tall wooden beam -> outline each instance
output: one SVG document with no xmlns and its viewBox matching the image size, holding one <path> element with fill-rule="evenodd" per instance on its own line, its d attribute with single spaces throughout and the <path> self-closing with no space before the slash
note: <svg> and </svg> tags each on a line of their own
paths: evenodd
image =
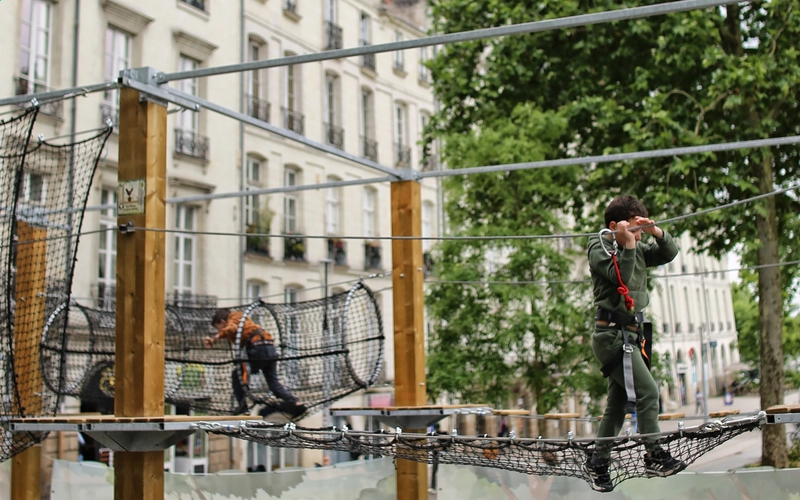
<svg viewBox="0 0 800 500">
<path fill-rule="evenodd" d="M 395 406 L 421 406 L 426 404 L 426 383 L 424 337 L 424 306 L 423 283 L 424 279 L 422 245 L 421 240 L 392 240 L 392 247 L 395 384 Z M 418 181 L 399 181 L 391 184 L 392 236 L 421 236 L 421 187 Z M 397 459 L 397 500 L 427 500 L 427 464 Z"/>
<path fill-rule="evenodd" d="M 42 412 L 42 403 L 41 399 L 42 381 L 40 366 L 40 338 L 45 321 L 46 263 L 46 230 L 20 221 L 17 225 L 17 242 L 15 292 L 14 337 L 14 368 L 19 394 L 19 406 L 13 409 L 15 414 L 30 416 L 39 416 Z M 35 445 L 12 457 L 11 498 L 25 500 L 39 500 L 41 487 L 40 475 L 41 465 L 41 445 Z M 15 439 L 29 439 L 28 434 L 20 434 Z"/>
<path fill-rule="evenodd" d="M 117 262 L 115 396 L 115 415 L 119 417 L 164 416 L 165 246 L 165 233 L 138 230 L 118 237 Z M 167 115 L 165 106 L 146 100 L 140 102 L 140 93 L 129 88 L 122 88 L 120 99 L 118 222 L 122 226 L 132 223 L 136 228 L 165 229 Z M 163 451 L 147 452 L 118 452 L 115 456 L 115 500 L 163 499 L 164 494 Z"/>
</svg>

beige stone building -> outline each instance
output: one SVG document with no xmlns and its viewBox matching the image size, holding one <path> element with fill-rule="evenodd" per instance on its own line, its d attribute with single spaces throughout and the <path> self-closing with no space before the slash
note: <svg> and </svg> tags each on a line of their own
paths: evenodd
<svg viewBox="0 0 800 500">
<path fill-rule="evenodd" d="M 115 79 L 121 69 L 149 66 L 166 73 L 413 38 L 424 35 L 427 29 L 425 1 L 394 3 L 389 0 L 166 0 L 19 0 L 0 4 L 0 38 L 9 55 L 0 66 L 0 97 L 92 84 Z M 333 260 L 328 277 L 333 292 L 345 288 L 335 284 L 391 269 L 391 246 L 388 241 L 346 240 L 347 236 L 391 236 L 390 192 L 388 182 L 248 198 L 230 198 L 167 206 L 167 227 L 195 233 L 168 233 L 166 287 L 170 299 L 235 306 L 258 296 L 270 301 L 299 301 L 323 297 L 324 260 Z M 423 163 L 419 138 L 434 106 L 426 69 L 421 63 L 432 54 L 427 48 L 403 51 L 171 82 L 176 88 L 303 135 L 309 139 L 391 167 L 418 169 L 437 168 L 433 161 Z M 195 113 L 169 105 L 168 198 L 384 176 L 384 174 L 206 110 Z M 165 453 L 165 468 L 175 471 L 211 472 L 229 468 L 309 466 L 323 461 L 322 452 L 282 450 L 198 434 L 191 443 Z M 116 231 L 82 237 L 72 294 L 81 302 L 94 307 L 110 307 L 115 293 Z M 118 91 L 107 91 L 43 105 L 34 133 L 51 138 L 96 128 L 118 117 Z M 353 406 L 390 402 L 393 374 L 391 277 L 378 277 L 367 282 L 378 294 L 387 335 L 385 372 L 376 394 L 359 393 L 340 403 Z M 118 135 L 110 139 L 90 191 L 89 206 L 115 203 Z M 438 234 L 439 193 L 435 180 L 422 182 L 423 235 Z M 110 459 L 95 448 L 76 447 L 77 436 L 64 434 L 43 448 L 56 456 L 74 457 L 74 450 L 93 454 L 83 459 Z M 83 231 L 117 225 L 114 210 L 87 211 Z M 242 237 L 205 235 L 200 232 L 243 233 L 249 231 L 294 235 L 290 238 L 250 239 Z M 304 423 L 314 427 L 323 424 L 319 412 Z M 79 401 L 66 401 L 65 411 L 80 410 Z M 308 239 L 305 235 L 324 235 L 328 239 Z"/>
</svg>

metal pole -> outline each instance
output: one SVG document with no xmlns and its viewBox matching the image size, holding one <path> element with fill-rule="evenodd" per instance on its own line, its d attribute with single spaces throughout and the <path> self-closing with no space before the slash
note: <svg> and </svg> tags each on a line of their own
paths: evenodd
<svg viewBox="0 0 800 500">
<path fill-rule="evenodd" d="M 329 294 L 328 283 L 329 265 L 333 262 L 328 259 L 322 259 L 323 267 L 323 287 L 325 300 L 324 305 L 323 332 L 323 342 L 326 350 L 331 347 L 331 342 L 330 325 L 328 315 L 328 302 Z M 332 423 L 330 413 L 330 405 L 329 401 L 331 397 L 330 377 L 325 375 L 324 379 L 323 394 L 326 401 L 322 414 L 323 420 L 323 428 L 331 427 Z M 332 452 L 329 450 L 324 450 L 323 457 L 328 460 L 323 460 L 323 465 L 332 465 Z M 332 368 L 329 357 L 327 355 L 324 359 L 324 370 L 326 374 L 331 374 Z"/>
<path fill-rule="evenodd" d="M 371 54 L 468 41 L 520 34 L 525 34 L 580 27 L 609 22 L 636 19 L 653 16 L 701 9 L 729 4 L 732 0 L 683 0 L 646 6 L 609 11 L 495 27 L 442 35 L 438 35 L 389 43 L 364 46 L 245 63 L 171 73 L 160 73 L 156 76 L 158 84 L 175 80 L 211 76 L 248 70 L 261 69 Z"/>
</svg>

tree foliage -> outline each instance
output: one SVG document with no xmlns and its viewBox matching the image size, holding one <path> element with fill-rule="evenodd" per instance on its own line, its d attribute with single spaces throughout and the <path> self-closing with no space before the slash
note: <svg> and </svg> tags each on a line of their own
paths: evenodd
<svg viewBox="0 0 800 500">
<path fill-rule="evenodd" d="M 529 240 L 470 240 L 444 241 L 438 249 L 437 272 L 440 283 L 433 285 L 429 293 L 429 314 L 438 322 L 430 338 L 428 353 L 428 387 L 433 396 L 445 391 L 459 396 L 463 402 L 504 403 L 523 397 L 545 412 L 557 407 L 570 387 L 596 393 L 603 387 L 600 377 L 585 377 L 592 356 L 584 284 L 540 282 L 569 281 L 574 251 L 570 241 Z M 446 212 L 454 235 L 539 235 L 556 233 L 563 227 L 563 217 L 556 210 L 569 202 L 576 172 L 575 168 L 542 172 L 521 171 L 456 177 L 445 180 Z M 529 104 L 522 104 L 483 128 L 448 135 L 443 156 L 450 166 L 467 167 L 493 163 L 512 163 L 549 158 L 557 151 L 551 144 L 566 128 L 566 120 L 556 112 L 544 113 Z M 499 283 L 483 285 L 452 283 L 486 281 Z"/>
<path fill-rule="evenodd" d="M 431 63 L 435 93 L 443 106 L 431 123 L 431 136 L 446 138 L 495 127 L 524 103 L 565 118 L 567 124 L 557 136 L 549 135 L 548 142 L 561 156 L 612 153 L 795 135 L 800 134 L 797 117 L 800 68 L 797 63 L 800 44 L 800 7 L 796 0 L 773 0 L 732 4 L 725 7 L 527 35 L 501 37 L 446 46 Z M 797 146 L 780 147 L 585 166 L 570 185 L 572 196 L 563 205 L 582 225 L 595 229 L 606 202 L 621 192 L 633 193 L 644 201 L 655 219 L 681 215 L 794 185 L 800 181 Z M 689 230 L 701 248 L 717 256 L 742 244 L 744 262 L 764 265 L 797 258 L 800 248 L 797 242 L 799 201 L 790 193 L 682 220 L 669 227 L 674 235 Z M 607 0 L 431 0 L 436 32 L 448 33 L 621 8 L 619 2 Z M 762 408 L 783 402 L 782 292 L 796 282 L 797 267 L 760 267 L 758 275 Z M 785 440 L 777 426 L 764 431 L 763 464 L 786 466 Z M 625 7 L 656 3 L 651 0 L 628 0 Z M 558 174 L 539 171 L 532 176 Z"/>
</svg>

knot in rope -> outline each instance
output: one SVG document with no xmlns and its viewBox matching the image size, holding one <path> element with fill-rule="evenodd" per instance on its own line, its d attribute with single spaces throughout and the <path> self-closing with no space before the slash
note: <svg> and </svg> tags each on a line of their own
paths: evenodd
<svg viewBox="0 0 800 500">
<path fill-rule="evenodd" d="M 616 289 L 618 293 L 623 296 L 625 302 L 626 308 L 630 311 L 634 311 L 634 299 L 629 295 L 629 291 L 628 287 L 624 284 L 622 279 L 620 269 L 616 258 L 616 254 L 612 254 L 611 257 L 613 262 L 620 286 Z"/>
</svg>

